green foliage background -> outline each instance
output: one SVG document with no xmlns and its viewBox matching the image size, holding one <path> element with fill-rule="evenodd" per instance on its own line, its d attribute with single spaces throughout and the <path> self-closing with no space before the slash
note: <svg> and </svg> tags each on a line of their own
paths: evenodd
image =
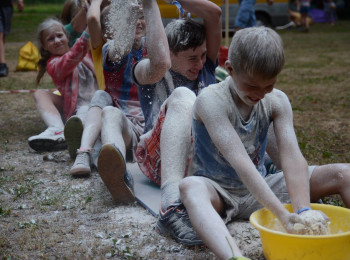
<svg viewBox="0 0 350 260">
<path fill-rule="evenodd" d="M 28 5 L 35 4 L 61 4 L 65 2 L 65 0 L 25 0 L 25 4 L 27 5 L 30 4 Z"/>
</svg>

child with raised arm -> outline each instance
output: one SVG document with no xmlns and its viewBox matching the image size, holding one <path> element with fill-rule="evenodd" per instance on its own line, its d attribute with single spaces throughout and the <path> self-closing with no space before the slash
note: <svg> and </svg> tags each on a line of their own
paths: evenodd
<svg viewBox="0 0 350 260">
<path fill-rule="evenodd" d="M 288 233 L 310 233 L 307 222 L 312 214 L 321 234 L 326 232 L 328 219 L 322 212 L 310 210 L 310 201 L 316 201 L 324 196 L 339 193 L 348 208 L 350 204 L 350 164 L 338 164 L 309 167 L 299 148 L 293 126 L 293 116 L 290 102 L 283 92 L 274 88 L 277 78 L 284 64 L 284 52 L 281 37 L 271 29 L 263 27 L 253 27 L 238 31 L 233 38 L 225 66 L 230 76 L 224 81 L 210 86 L 202 91 L 195 101 L 193 112 L 193 131 L 194 141 L 193 176 L 183 179 L 179 186 L 182 201 L 187 210 L 191 222 L 198 235 L 209 248 L 221 259 L 228 259 L 234 256 L 244 259 L 225 224 L 230 220 L 241 219 L 248 219 L 251 213 L 264 206 L 270 210 L 280 221 Z M 264 161 L 269 126 L 273 121 L 282 172 L 266 176 Z M 292 202 L 294 213 L 289 213 L 282 204 Z M 303 225 L 302 229 L 296 230 L 294 226 L 297 223 Z"/>
<path fill-rule="evenodd" d="M 109 0 L 91 0 L 90 6 L 87 6 L 87 25 L 89 29 L 90 35 L 90 49 L 94 66 L 95 73 L 99 88 L 99 89 L 104 90 L 105 88 L 105 81 L 103 71 L 103 61 L 102 48 L 108 39 L 105 37 L 106 33 L 106 24 L 107 18 L 109 11 Z M 81 141 L 84 129 L 83 123 L 78 116 L 72 116 L 66 123 L 64 129 L 64 134 L 68 148 L 69 156 L 70 154 L 71 159 L 75 160 L 77 155 L 77 151 L 81 145 Z M 90 126 L 90 121 L 95 119 L 95 115 L 88 113 L 87 118 L 87 125 Z M 96 145 L 101 144 L 100 139 L 99 138 Z"/>
<path fill-rule="evenodd" d="M 133 69 L 133 76 L 138 86 L 140 100 L 145 119 L 145 133 L 140 139 L 136 154 L 138 163 L 143 173 L 154 182 L 161 186 L 161 203 L 157 227 L 163 235 L 169 233 L 178 241 L 187 245 L 196 245 L 202 243 L 191 227 L 185 210 L 177 201 L 179 197 L 179 182 L 187 173 L 187 163 L 190 159 L 191 137 L 191 113 L 193 104 L 197 94 L 205 87 L 216 82 L 215 77 L 215 68 L 217 64 L 217 57 L 221 41 L 221 9 L 214 3 L 204 0 L 178 0 L 183 9 L 202 19 L 203 23 L 196 22 L 191 19 L 177 19 L 168 24 L 165 29 L 157 29 L 167 38 L 169 46 L 160 45 L 157 39 L 147 34 L 147 47 L 148 57 L 137 63 Z M 160 71 L 155 66 L 163 63 L 166 68 Z M 154 39 L 151 44 L 148 39 Z"/>
<path fill-rule="evenodd" d="M 139 137 L 143 133 L 144 119 L 139 100 L 137 88 L 131 79 L 131 71 L 132 65 L 146 55 L 145 44 L 145 31 L 154 37 L 153 41 L 159 42 L 160 38 L 151 31 L 158 31 L 160 27 L 163 27 L 158 7 L 155 0 L 144 0 L 142 13 L 142 7 L 135 2 L 126 1 L 112 2 L 110 6 L 110 13 L 108 21 L 109 34 L 114 38 L 103 46 L 103 65 L 106 84 L 106 91 L 97 91 L 93 99 L 89 111 L 89 118 L 83 133 L 81 145 L 75 162 L 69 173 L 73 175 L 81 175 L 90 173 L 91 160 L 90 156 L 93 144 L 100 134 L 103 143 L 98 159 L 98 171 L 115 201 L 125 203 L 134 201 L 133 186 L 126 168 L 125 161 L 134 159 L 134 154 Z M 145 24 L 149 22 L 152 26 L 148 29 Z M 127 21 L 122 18 L 127 17 Z M 163 40 L 166 45 L 166 39 Z"/>
<path fill-rule="evenodd" d="M 105 36 L 106 30 L 105 25 L 109 8 L 105 8 L 109 6 L 110 2 L 109 0 L 91 0 L 91 3 L 88 9 L 87 14 L 87 24 L 91 36 L 90 39 L 90 48 L 92 55 L 96 75 L 99 86 L 99 89 L 104 90 L 105 88 L 105 82 L 103 72 L 103 63 L 102 48 L 106 41 L 107 40 Z"/>
<path fill-rule="evenodd" d="M 74 114 L 80 116 L 84 122 L 87 110 L 94 92 L 98 89 L 97 81 L 95 75 L 92 59 L 89 50 L 89 35 L 88 30 L 84 31 L 81 36 L 70 49 L 68 45 L 68 37 L 62 23 L 55 19 L 49 18 L 40 24 L 38 28 L 38 38 L 40 45 L 41 58 L 39 61 L 39 71 L 36 80 L 37 85 L 46 71 L 48 72 L 61 95 L 56 95 L 49 91 L 43 90 L 39 90 L 34 93 L 34 97 L 37 108 L 41 117 L 47 126 L 47 129 L 39 135 L 33 136 L 28 139 L 30 147 L 37 151 L 48 151 L 66 149 L 66 144 L 63 132 L 64 126 L 64 121 Z"/>
</svg>

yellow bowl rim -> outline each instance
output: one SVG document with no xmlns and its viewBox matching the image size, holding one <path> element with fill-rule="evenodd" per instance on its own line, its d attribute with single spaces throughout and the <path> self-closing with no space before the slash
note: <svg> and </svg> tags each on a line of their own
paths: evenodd
<svg viewBox="0 0 350 260">
<path fill-rule="evenodd" d="M 336 234 L 326 235 L 312 236 L 314 235 L 300 235 L 285 233 L 269 229 L 261 225 L 254 219 L 253 218 L 253 214 L 256 212 L 264 210 L 269 210 L 265 208 L 260 208 L 262 209 L 257 210 L 251 214 L 249 220 L 252 225 L 260 231 L 261 230 L 262 230 L 268 233 L 278 234 L 287 237 L 303 239 L 317 239 L 334 238 L 338 238 L 350 235 L 350 231 L 348 231 Z M 345 208 L 328 204 L 311 204 L 311 208 L 315 207 L 313 206 L 325 205 L 330 207 L 334 207 L 341 208 L 350 212 L 350 209 Z M 289 204 L 284 205 L 287 206 L 291 204 Z"/>
</svg>

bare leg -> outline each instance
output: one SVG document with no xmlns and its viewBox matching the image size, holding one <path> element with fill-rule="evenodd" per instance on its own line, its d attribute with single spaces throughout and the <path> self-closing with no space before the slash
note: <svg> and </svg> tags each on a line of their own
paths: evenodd
<svg viewBox="0 0 350 260">
<path fill-rule="evenodd" d="M 44 90 L 39 90 L 34 93 L 34 97 L 37 108 L 40 115 L 47 127 L 47 129 L 41 133 L 37 135 L 29 137 L 28 140 L 29 146 L 33 149 L 37 151 L 56 151 L 66 149 L 67 145 L 64 136 L 63 129 L 64 131 L 64 126 L 60 111 L 64 110 L 63 109 L 63 98 L 48 91 Z"/>
<path fill-rule="evenodd" d="M 5 36 L 3 32 L 0 32 L 0 63 L 6 63 L 5 54 Z"/>
<path fill-rule="evenodd" d="M 234 256 L 242 256 L 240 251 L 228 230 L 225 224 L 218 213 L 222 211 L 224 206 L 222 199 L 214 188 L 214 187 L 197 177 L 187 177 L 181 181 L 180 185 L 181 199 L 185 206 L 190 218 L 193 227 L 198 235 L 202 240 L 214 253 L 219 259 L 228 259 Z M 199 197 L 198 194 L 202 194 Z"/>
<path fill-rule="evenodd" d="M 63 108 L 63 98 L 60 96 L 56 95 L 51 92 L 44 90 L 39 90 L 34 93 L 34 97 L 37 108 L 39 113 L 45 124 L 49 127 L 56 127 L 63 130 L 64 126 L 60 112 Z"/>
<path fill-rule="evenodd" d="M 101 126 L 102 122 L 101 118 L 102 110 L 100 107 L 91 107 L 88 111 L 85 124 L 81 142 L 81 149 L 86 148 L 92 148 L 95 142 L 101 131 Z"/>
<path fill-rule="evenodd" d="M 166 117 L 162 128 L 160 145 L 161 155 L 161 206 L 162 210 L 166 210 L 170 204 L 179 198 L 179 191 L 178 187 L 180 180 L 184 178 L 191 142 L 192 107 L 195 100 L 195 96 L 193 92 L 186 88 L 179 88 L 175 89 L 167 101 L 167 108 Z"/>
<path fill-rule="evenodd" d="M 129 124 L 128 120 L 124 114 L 120 109 L 110 106 L 108 106 L 103 109 L 102 116 L 102 129 L 101 134 L 102 144 L 114 144 L 120 151 L 125 159 L 126 149 L 130 148 L 133 134 L 132 133 L 132 129 Z"/>
<path fill-rule="evenodd" d="M 301 19 L 302 29 L 306 32 L 308 32 L 309 28 L 309 23 L 308 16 L 307 14 L 303 14 L 301 15 Z"/>
<path fill-rule="evenodd" d="M 309 22 L 308 15 L 305 15 L 305 24 L 306 30 L 309 30 Z"/>
<path fill-rule="evenodd" d="M 325 196 L 336 194 L 340 194 L 344 203 L 347 208 L 350 208 L 350 164 L 336 163 L 338 164 L 333 164 L 318 166 L 314 170 L 314 171 L 310 180 L 310 185 L 311 201 L 316 201 L 321 198 Z"/>
<path fill-rule="evenodd" d="M 135 198 L 133 191 L 133 182 L 131 176 L 127 173 L 125 161 L 126 149 L 131 147 L 133 132 L 128 120 L 124 114 L 120 109 L 110 106 L 108 106 L 103 109 L 102 116 L 102 126 L 101 137 L 103 145 L 98 158 L 98 171 L 102 179 L 112 196 L 115 202 L 120 203 L 126 203 L 133 202 Z"/>
<path fill-rule="evenodd" d="M 86 121 L 90 105 L 89 103 L 82 105 L 78 108 L 77 107 L 76 113 L 76 115 L 82 122 L 84 126 Z"/>
<path fill-rule="evenodd" d="M 91 161 L 92 149 L 101 131 L 101 126 L 102 122 L 101 118 L 102 110 L 99 106 L 94 106 L 89 109 L 87 113 L 86 119 L 82 134 L 81 139 L 80 147 L 76 145 L 73 141 L 75 139 L 70 140 L 71 146 L 68 146 L 68 148 L 73 150 L 69 152 L 73 154 L 72 158 L 74 158 L 74 154 L 76 154 L 75 162 L 70 170 L 70 172 L 73 176 L 86 175 L 91 173 Z M 69 132 L 68 131 L 68 127 L 69 123 L 73 127 L 71 119 L 67 123 L 65 131 Z M 78 151 L 76 153 L 72 147 L 79 147 Z M 73 135 L 71 134 L 67 136 L 67 141 L 69 140 L 68 137 Z M 77 125 L 74 126 L 77 128 Z"/>
</svg>

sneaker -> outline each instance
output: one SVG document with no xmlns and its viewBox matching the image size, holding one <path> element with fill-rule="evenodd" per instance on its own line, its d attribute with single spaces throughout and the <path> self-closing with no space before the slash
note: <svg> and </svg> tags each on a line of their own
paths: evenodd
<svg viewBox="0 0 350 260">
<path fill-rule="evenodd" d="M 103 181 L 107 187 L 113 198 L 115 202 L 120 203 L 129 203 L 134 201 L 135 199 L 133 188 L 134 185 L 132 177 L 126 170 L 126 164 L 122 154 L 116 146 L 112 144 L 103 145 L 98 158 L 98 171 Z"/>
<path fill-rule="evenodd" d="M 64 134 L 66 142 L 68 147 L 68 151 L 70 156 L 70 158 L 74 160 L 77 156 L 77 151 L 80 147 L 81 145 L 81 140 L 84 128 L 83 124 L 81 120 L 78 116 L 73 116 L 69 118 L 69 119 L 66 123 L 64 129 Z"/>
<path fill-rule="evenodd" d="M 62 129 L 59 129 L 55 127 L 50 127 L 45 130 L 45 131 L 38 135 L 30 137 L 28 140 L 29 146 L 36 151 L 42 152 L 43 151 L 57 151 L 66 149 L 67 147 Z"/>
<path fill-rule="evenodd" d="M 203 242 L 198 236 L 193 228 L 188 215 L 186 209 L 180 200 L 178 200 L 168 207 L 168 208 L 164 213 L 161 209 L 158 218 L 156 225 L 161 234 L 165 235 L 169 234 L 178 242 L 187 246 L 203 245 Z"/>
<path fill-rule="evenodd" d="M 7 76 L 9 71 L 7 65 L 4 63 L 0 63 L 0 77 L 5 77 Z"/>
<path fill-rule="evenodd" d="M 69 172 L 72 176 L 77 176 L 86 175 L 91 173 L 91 163 L 90 154 L 92 150 L 93 149 L 78 149 L 76 153 L 77 155 L 74 163 L 72 167 Z"/>
<path fill-rule="evenodd" d="M 297 25 L 292 21 L 287 24 L 282 26 L 278 26 L 274 28 L 277 30 L 287 29 L 293 27 L 294 27 Z"/>
</svg>

